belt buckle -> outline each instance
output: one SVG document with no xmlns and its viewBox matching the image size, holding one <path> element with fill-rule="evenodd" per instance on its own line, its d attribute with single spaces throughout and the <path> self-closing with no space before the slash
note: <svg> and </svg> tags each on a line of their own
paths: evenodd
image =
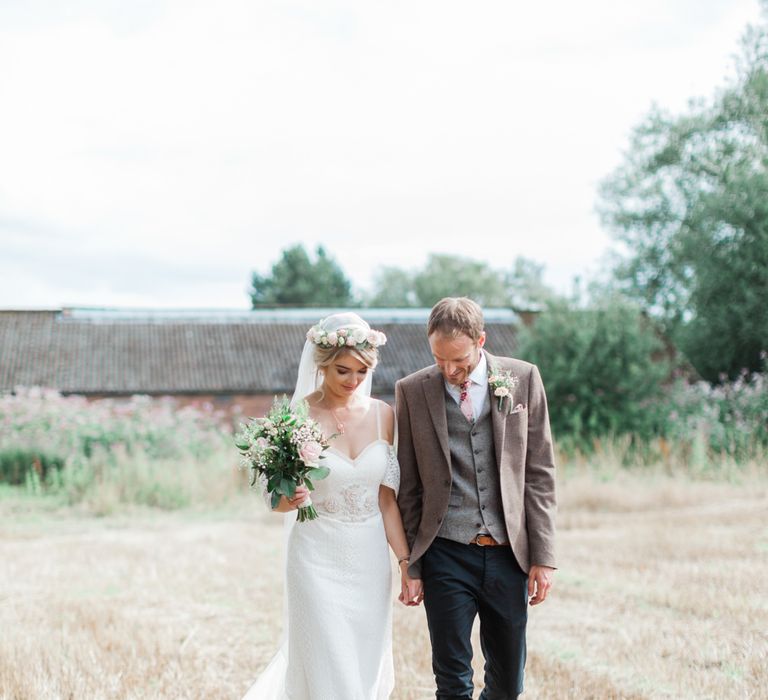
<svg viewBox="0 0 768 700">
<path fill-rule="evenodd" d="M 482 535 L 478 534 L 478 536 L 477 534 L 472 542 L 478 546 L 482 547 L 489 546 L 479 541 L 480 538 L 486 536 Z"/>
</svg>

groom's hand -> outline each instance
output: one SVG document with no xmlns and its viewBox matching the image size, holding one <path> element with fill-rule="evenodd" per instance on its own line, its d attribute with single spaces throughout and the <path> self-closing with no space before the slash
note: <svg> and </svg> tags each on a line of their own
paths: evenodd
<svg viewBox="0 0 768 700">
<path fill-rule="evenodd" d="M 536 605 L 542 602 L 546 599 L 548 593 L 552 586 L 552 578 L 554 569 L 550 567 L 534 565 L 530 567 L 528 583 L 528 592 L 530 605 Z"/>
<path fill-rule="evenodd" d="M 423 583 L 421 579 L 416 579 L 405 576 L 402 581 L 401 593 L 398 598 L 400 602 L 407 606 L 417 606 L 423 601 Z"/>
</svg>

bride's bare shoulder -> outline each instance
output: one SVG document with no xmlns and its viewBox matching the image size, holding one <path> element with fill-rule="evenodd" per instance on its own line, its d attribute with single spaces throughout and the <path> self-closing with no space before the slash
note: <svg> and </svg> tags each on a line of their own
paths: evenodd
<svg viewBox="0 0 768 700">
<path fill-rule="evenodd" d="M 391 443 L 393 438 L 394 432 L 395 415 L 394 410 L 391 405 L 384 401 L 373 399 L 378 405 L 377 407 L 380 413 L 383 427 L 387 440 Z"/>
<path fill-rule="evenodd" d="M 394 418 L 394 410 L 390 404 L 382 400 L 373 398 L 371 400 L 377 404 L 378 404 L 378 409 L 381 413 L 382 416 L 386 416 Z"/>
</svg>

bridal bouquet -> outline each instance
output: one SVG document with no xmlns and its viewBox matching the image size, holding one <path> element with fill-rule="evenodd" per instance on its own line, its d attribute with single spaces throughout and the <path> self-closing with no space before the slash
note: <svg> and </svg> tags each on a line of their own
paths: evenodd
<svg viewBox="0 0 768 700">
<path fill-rule="evenodd" d="M 275 400 L 271 409 L 265 417 L 252 419 L 248 424 L 244 424 L 235 439 L 235 443 L 242 456 L 241 465 L 251 470 L 251 487 L 258 481 L 263 483 L 271 497 L 271 507 L 276 508 L 282 495 L 291 498 L 295 495 L 296 487 L 303 484 L 310 490 L 314 490 L 313 481 L 327 477 L 329 469 L 319 465 L 322 453 L 329 445 L 320 428 L 319 424 L 308 416 L 308 405 L 303 401 L 292 407 L 286 397 Z M 317 513 L 309 498 L 299 506 L 297 520 L 301 522 L 318 518 Z"/>
</svg>

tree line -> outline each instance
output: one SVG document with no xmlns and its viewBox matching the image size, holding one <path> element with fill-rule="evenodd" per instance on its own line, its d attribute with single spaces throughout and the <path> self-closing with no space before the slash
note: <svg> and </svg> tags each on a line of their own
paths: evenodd
<svg viewBox="0 0 768 700">
<path fill-rule="evenodd" d="M 302 244 L 284 250 L 268 275 L 252 274 L 250 295 L 253 308 L 271 308 L 284 306 L 383 307 L 391 308 L 430 307 L 442 297 L 459 295 L 471 297 L 485 307 L 509 307 L 523 309 L 536 309 L 556 295 L 543 281 L 544 266 L 522 257 L 517 258 L 511 271 L 497 270 L 483 262 L 456 255 L 431 254 L 422 270 L 411 271 L 386 265 L 375 274 L 372 290 L 359 295 L 353 294 L 351 282 L 340 266 L 322 245 L 318 247 L 313 259 Z"/>
</svg>

